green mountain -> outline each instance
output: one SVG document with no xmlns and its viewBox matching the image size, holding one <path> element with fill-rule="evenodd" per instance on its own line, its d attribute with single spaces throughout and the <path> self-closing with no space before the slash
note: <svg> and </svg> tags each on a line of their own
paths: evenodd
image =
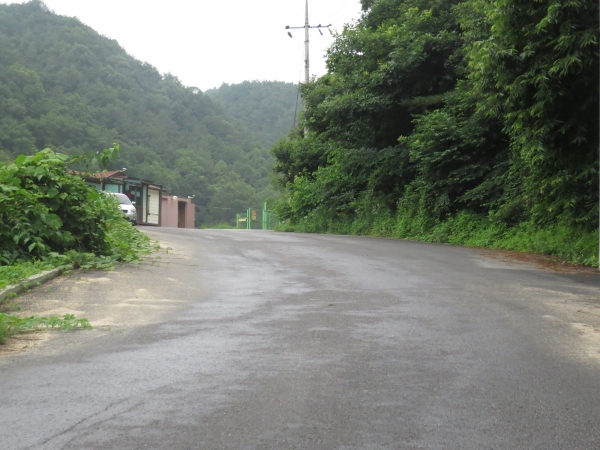
<svg viewBox="0 0 600 450">
<path fill-rule="evenodd" d="M 265 144 L 270 145 L 285 137 L 298 119 L 297 115 L 301 108 L 301 100 L 298 95 L 298 84 L 275 81 L 244 81 L 243 83 L 230 85 L 225 83 L 218 88 L 205 91 L 206 95 L 222 104 L 226 112 L 240 121 L 249 129 L 259 133 L 262 137 Z"/>
<path fill-rule="evenodd" d="M 173 74 L 162 75 L 153 67 L 132 57 L 115 41 L 101 35 L 75 18 L 62 17 L 53 13 L 39 0 L 22 4 L 0 5 L 0 160 L 7 161 L 22 153 L 27 154 L 47 146 L 69 154 L 98 151 L 117 140 L 121 145 L 121 158 L 111 168 L 127 167 L 132 175 L 161 183 L 170 191 L 179 195 L 194 195 L 197 206 L 197 223 L 207 223 L 233 219 L 235 214 L 253 204 L 260 204 L 275 193 L 269 181 L 272 159 L 259 133 L 248 131 L 244 125 L 196 88 L 184 86 Z"/>
</svg>

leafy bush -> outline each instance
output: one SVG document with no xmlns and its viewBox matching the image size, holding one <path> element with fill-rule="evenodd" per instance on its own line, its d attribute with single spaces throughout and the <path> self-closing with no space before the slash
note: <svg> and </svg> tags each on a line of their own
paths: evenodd
<svg viewBox="0 0 600 450">
<path fill-rule="evenodd" d="M 115 199 L 87 186 L 81 177 L 68 169 L 70 164 L 94 164 L 98 162 L 104 165 L 120 151 L 116 145 L 97 154 L 72 157 L 46 149 L 31 156 L 20 155 L 13 163 L 0 165 L 0 288 L 36 273 L 65 264 L 71 264 L 76 268 L 111 268 L 117 261 L 130 262 L 138 260 L 153 249 L 151 241 L 125 220 Z"/>
<path fill-rule="evenodd" d="M 81 160 L 46 149 L 31 156 L 20 155 L 13 163 L 0 165 L 0 263 L 9 264 L 19 259 L 28 259 L 48 255 L 53 252 L 63 253 L 69 250 L 86 251 L 97 253 L 105 253 L 109 248 L 106 241 L 107 222 L 118 218 L 120 213 L 113 202 L 95 190 L 87 186 L 80 176 L 68 172 L 68 165 Z"/>
</svg>

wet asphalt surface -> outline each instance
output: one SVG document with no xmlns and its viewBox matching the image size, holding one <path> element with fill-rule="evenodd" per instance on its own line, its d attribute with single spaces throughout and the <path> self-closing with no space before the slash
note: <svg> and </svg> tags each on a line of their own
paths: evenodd
<svg viewBox="0 0 600 450">
<path fill-rule="evenodd" d="M 24 352 L 0 356 L 0 449 L 586 449 L 600 449 L 600 277 L 547 272 L 530 265 L 491 258 L 473 249 L 371 238 L 225 230 L 144 229 L 173 249 L 154 264 L 61 278 L 20 298 L 25 308 L 70 308 L 91 320 L 95 330 L 52 334 L 48 340 Z"/>
</svg>

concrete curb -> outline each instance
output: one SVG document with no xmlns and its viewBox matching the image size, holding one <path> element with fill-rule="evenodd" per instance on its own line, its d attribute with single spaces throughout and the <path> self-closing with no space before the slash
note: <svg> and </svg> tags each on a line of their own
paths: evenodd
<svg viewBox="0 0 600 450">
<path fill-rule="evenodd" d="M 33 285 L 42 284 L 59 276 L 67 270 L 70 270 L 74 267 L 70 264 L 45 271 L 29 277 L 25 280 L 19 283 L 7 286 L 7 287 L 0 291 L 0 302 L 4 301 L 12 294 L 19 294 L 27 290 Z"/>
</svg>

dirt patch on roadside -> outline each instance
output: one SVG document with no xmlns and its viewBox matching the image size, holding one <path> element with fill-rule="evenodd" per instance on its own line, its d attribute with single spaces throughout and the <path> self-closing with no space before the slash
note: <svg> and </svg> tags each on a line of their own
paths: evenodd
<svg viewBox="0 0 600 450">
<path fill-rule="evenodd" d="M 12 337 L 4 344 L 0 345 L 0 357 L 12 355 L 24 352 L 31 350 L 52 338 L 52 334 L 38 331 L 29 333 L 17 335 Z"/>
<path fill-rule="evenodd" d="M 496 259 L 508 264 L 515 263 L 523 263 L 532 264 L 541 269 L 566 274 L 576 274 L 600 277 L 600 271 L 596 268 L 579 265 L 569 264 L 562 260 L 556 257 L 533 253 L 528 253 L 504 250 L 486 249 L 478 249 L 479 253 L 484 256 Z"/>
<path fill-rule="evenodd" d="M 157 324 L 178 311 L 187 301 L 179 299 L 173 290 L 173 286 L 184 285 L 188 276 L 181 267 L 185 267 L 189 258 L 181 251 L 175 253 L 170 245 L 170 254 L 161 253 L 155 258 L 138 265 L 120 265 L 113 271 L 74 271 L 50 281 L 12 300 L 15 307 L 9 313 L 20 317 L 37 316 L 62 316 L 73 313 L 77 318 L 87 318 L 94 328 L 84 331 L 74 330 L 68 333 L 70 337 L 64 342 L 81 342 L 93 339 L 99 339 L 111 332 L 124 333 L 141 326 Z M 39 348 L 43 348 L 41 344 L 66 334 L 58 330 L 43 330 L 13 336 L 4 344 L 0 345 L 0 357 L 11 356 Z M 173 272 L 174 263 L 179 268 Z"/>
<path fill-rule="evenodd" d="M 600 328 L 596 327 L 593 325 L 585 323 L 572 323 L 571 326 L 576 330 L 583 340 L 582 344 L 587 356 L 594 359 L 598 362 L 600 362 Z"/>
</svg>

